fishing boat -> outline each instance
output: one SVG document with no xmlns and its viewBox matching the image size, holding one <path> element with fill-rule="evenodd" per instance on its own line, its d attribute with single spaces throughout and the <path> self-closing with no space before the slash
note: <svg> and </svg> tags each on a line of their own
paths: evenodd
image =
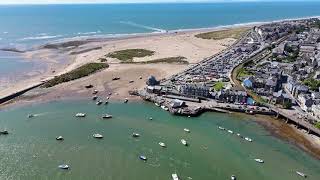
<svg viewBox="0 0 320 180">
<path fill-rule="evenodd" d="M 140 155 L 139 158 L 144 161 L 147 161 L 147 157 L 143 155 Z"/>
<path fill-rule="evenodd" d="M 77 112 L 76 117 L 85 117 L 87 115 L 84 113 L 78 113 Z"/>
<path fill-rule="evenodd" d="M 226 129 L 220 126 L 218 126 L 218 129 L 223 130 L 224 130 Z"/>
<path fill-rule="evenodd" d="M 186 140 L 185 139 L 181 139 L 181 143 L 186 146 L 188 146 L 188 144 Z"/>
<path fill-rule="evenodd" d="M 93 134 L 93 137 L 98 139 L 102 139 L 104 137 L 100 134 Z"/>
<path fill-rule="evenodd" d="M 265 162 L 261 159 L 253 159 L 257 162 L 259 163 L 263 163 Z"/>
<path fill-rule="evenodd" d="M 68 170 L 70 167 L 68 165 L 64 164 L 60 165 L 57 167 L 64 170 Z"/>
<path fill-rule="evenodd" d="M 112 115 L 108 114 L 106 114 L 101 117 L 104 119 L 108 119 L 112 118 Z"/>
<path fill-rule="evenodd" d="M 159 107 L 160 107 L 160 104 L 156 103 L 154 104 Z"/>
<path fill-rule="evenodd" d="M 301 172 L 297 171 L 296 172 L 297 174 L 302 177 L 306 178 L 307 176 L 307 175 Z"/>
<path fill-rule="evenodd" d="M 248 137 L 245 137 L 245 140 L 251 142 L 252 142 L 252 139 Z"/>
<path fill-rule="evenodd" d="M 56 140 L 61 141 L 65 139 L 61 136 L 57 136 L 59 137 L 56 137 Z"/>
<path fill-rule="evenodd" d="M 179 180 L 179 178 L 177 174 L 172 174 L 172 179 L 175 180 Z"/>
<path fill-rule="evenodd" d="M 184 128 L 184 131 L 188 133 L 190 133 L 190 130 L 186 128 Z"/>
<path fill-rule="evenodd" d="M 140 137 L 140 134 L 136 133 L 134 133 L 133 132 L 132 137 Z"/>
<path fill-rule="evenodd" d="M 98 97 L 96 95 L 92 97 L 92 100 L 97 100 Z"/>
<path fill-rule="evenodd" d="M 162 142 L 159 142 L 159 145 L 162 147 L 166 147 L 166 144 Z"/>
<path fill-rule="evenodd" d="M 233 131 L 232 130 L 228 130 L 229 133 L 232 134 L 233 134 Z"/>
<path fill-rule="evenodd" d="M 236 176 L 234 175 L 232 175 L 231 178 L 231 180 L 236 180 Z"/>
</svg>

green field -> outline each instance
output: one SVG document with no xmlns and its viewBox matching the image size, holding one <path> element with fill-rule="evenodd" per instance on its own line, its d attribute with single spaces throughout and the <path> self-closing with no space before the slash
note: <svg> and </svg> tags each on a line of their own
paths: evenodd
<svg viewBox="0 0 320 180">
<path fill-rule="evenodd" d="M 109 65 L 105 63 L 89 63 L 80 67 L 69 72 L 56 77 L 51 80 L 50 80 L 43 85 L 42 87 L 47 88 L 52 87 L 59 84 L 66 82 L 67 82 L 84 77 L 94 73 L 98 71 L 109 67 Z"/>
<path fill-rule="evenodd" d="M 227 38 L 231 38 L 238 39 L 244 35 L 250 28 L 246 27 L 241 27 L 243 28 L 226 29 L 226 30 L 215 31 L 204 33 L 202 33 L 195 35 L 195 37 L 205 39 L 219 40 Z"/>
<path fill-rule="evenodd" d="M 133 58 L 139 58 L 149 56 L 155 55 L 153 54 L 156 52 L 144 49 L 125 49 L 127 50 L 123 50 L 112 52 L 106 55 L 106 57 L 113 58 L 120 60 L 124 62 L 132 62 Z"/>
</svg>

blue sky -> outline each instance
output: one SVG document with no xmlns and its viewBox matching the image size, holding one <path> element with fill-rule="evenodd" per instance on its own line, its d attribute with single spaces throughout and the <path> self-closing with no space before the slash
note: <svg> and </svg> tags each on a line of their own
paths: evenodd
<svg viewBox="0 0 320 180">
<path fill-rule="evenodd" d="M 71 4 L 78 3 L 142 3 L 161 2 L 230 2 L 249 1 L 279 1 L 277 0 L 0 0 L 0 4 L 56 4 L 73 3 Z M 300 1 L 298 0 L 279 0 L 282 1 Z M 320 1 L 320 0 L 307 0 L 310 1 Z M 302 1 L 304 0 L 299 0 Z"/>
</svg>

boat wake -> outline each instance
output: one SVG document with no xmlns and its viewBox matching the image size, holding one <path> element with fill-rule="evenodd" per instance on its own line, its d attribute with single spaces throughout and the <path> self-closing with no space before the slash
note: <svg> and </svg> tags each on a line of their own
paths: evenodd
<svg viewBox="0 0 320 180">
<path fill-rule="evenodd" d="M 141 28 L 154 31 L 163 33 L 166 32 L 168 32 L 164 29 L 156 28 L 155 27 L 147 26 L 139 24 L 129 21 L 120 21 L 121 24 L 124 24 L 129 25 L 135 27 Z"/>
<path fill-rule="evenodd" d="M 63 36 L 61 35 L 51 35 L 53 36 L 45 35 L 40 36 L 42 35 L 38 36 L 26 37 L 19 40 L 20 41 L 36 40 L 43 40 L 50 39 L 59 38 Z"/>
</svg>

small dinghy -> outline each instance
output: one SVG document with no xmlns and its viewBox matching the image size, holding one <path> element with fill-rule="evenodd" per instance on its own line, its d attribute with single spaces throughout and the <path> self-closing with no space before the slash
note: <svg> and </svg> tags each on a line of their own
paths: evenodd
<svg viewBox="0 0 320 180">
<path fill-rule="evenodd" d="M 128 103 L 128 99 L 126 98 L 124 101 L 124 103 Z"/>
<path fill-rule="evenodd" d="M 152 116 L 151 118 L 150 116 L 149 120 L 153 120 Z"/>
<path fill-rule="evenodd" d="M 32 118 L 36 116 L 33 114 L 28 114 L 28 118 Z"/>
<path fill-rule="evenodd" d="M 172 174 L 172 180 L 180 180 L 177 174 Z"/>
<path fill-rule="evenodd" d="M 307 176 L 307 175 L 301 172 L 297 171 L 296 172 L 297 174 L 302 177 L 306 178 Z"/>
<path fill-rule="evenodd" d="M 61 136 L 60 136 L 56 137 L 57 142 L 58 141 L 61 141 L 65 139 Z"/>
<path fill-rule="evenodd" d="M 159 107 L 160 107 L 160 104 L 156 103 L 154 104 Z"/>
<path fill-rule="evenodd" d="M 260 159 L 253 159 L 257 162 L 260 163 L 264 163 L 264 160 Z"/>
<path fill-rule="evenodd" d="M 87 115 L 84 113 L 78 113 L 77 112 L 76 117 L 85 117 Z"/>
<path fill-rule="evenodd" d="M 106 105 L 109 103 L 106 99 L 105 104 Z"/>
<path fill-rule="evenodd" d="M 233 134 L 233 131 L 232 130 L 228 130 L 229 133 L 232 134 Z"/>
<path fill-rule="evenodd" d="M 232 175 L 231 178 L 231 180 L 236 180 L 236 176 L 234 175 Z"/>
<path fill-rule="evenodd" d="M 252 139 L 248 137 L 245 137 L 245 140 L 249 142 L 252 142 Z"/>
<path fill-rule="evenodd" d="M 93 137 L 98 139 L 102 139 L 104 137 L 100 134 L 93 134 Z"/>
<path fill-rule="evenodd" d="M 143 155 L 140 155 L 139 158 L 144 161 L 147 161 L 147 157 Z"/>
<path fill-rule="evenodd" d="M 94 90 L 93 93 L 93 94 L 97 94 L 98 92 L 98 90 Z"/>
<path fill-rule="evenodd" d="M 184 131 L 188 133 L 190 133 L 190 130 L 186 128 L 184 128 Z"/>
<path fill-rule="evenodd" d="M 96 105 L 101 105 L 102 103 L 102 101 L 100 100 L 96 102 Z"/>
<path fill-rule="evenodd" d="M 166 144 L 162 142 L 159 142 L 159 145 L 164 148 L 166 147 Z"/>
<path fill-rule="evenodd" d="M 181 139 L 181 143 L 185 146 L 188 146 L 188 144 L 186 140 L 185 139 Z"/>
<path fill-rule="evenodd" d="M 169 108 L 163 105 L 164 106 L 161 106 L 162 109 L 166 111 L 170 110 L 169 109 Z"/>
<path fill-rule="evenodd" d="M 64 164 L 58 166 L 59 169 L 68 170 L 70 167 L 68 165 Z"/>
<path fill-rule="evenodd" d="M 135 133 L 134 134 L 133 132 L 132 137 L 137 137 L 135 138 L 140 137 L 140 134 L 136 133 Z"/>
<path fill-rule="evenodd" d="M 93 96 L 92 99 L 93 100 L 97 100 L 98 97 L 97 96 Z"/>
<path fill-rule="evenodd" d="M 224 130 L 226 129 L 220 126 L 217 128 L 220 130 Z"/>
<path fill-rule="evenodd" d="M 112 115 L 108 114 L 106 114 L 101 117 L 104 119 L 108 119 L 112 118 Z"/>
</svg>

